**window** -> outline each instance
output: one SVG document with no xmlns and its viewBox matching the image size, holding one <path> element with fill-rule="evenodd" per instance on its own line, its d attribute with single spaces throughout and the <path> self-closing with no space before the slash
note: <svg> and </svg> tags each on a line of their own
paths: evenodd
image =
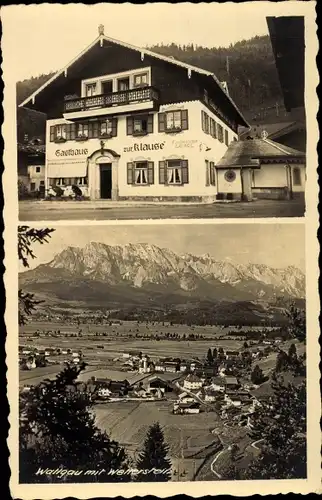
<svg viewBox="0 0 322 500">
<path fill-rule="evenodd" d="M 106 120 L 91 120 L 86 123 L 78 123 L 80 124 L 72 123 L 64 124 L 63 138 L 61 135 L 56 138 L 56 126 L 50 126 L 50 142 L 64 142 L 70 140 L 84 140 L 93 138 L 106 137 L 117 137 L 117 125 L 118 121 L 117 118 L 112 117 Z M 61 130 L 57 132 L 61 134 Z"/>
<path fill-rule="evenodd" d="M 76 178 L 76 180 L 75 184 L 80 185 L 78 186 L 83 186 L 87 185 L 87 177 L 78 177 L 80 178 Z"/>
<path fill-rule="evenodd" d="M 224 142 L 223 127 L 219 124 L 217 124 L 217 136 L 219 141 L 223 143 Z"/>
<path fill-rule="evenodd" d="M 159 132 L 175 132 L 184 130 L 188 130 L 188 110 L 178 110 L 176 111 L 170 111 L 158 114 L 158 128 Z"/>
<path fill-rule="evenodd" d="M 30 189 L 31 191 L 35 191 L 36 187 L 36 185 L 33 181 L 30 185 Z"/>
<path fill-rule="evenodd" d="M 56 183 L 56 185 L 61 186 L 65 186 L 66 184 L 66 180 L 68 179 L 62 178 L 57 178 Z"/>
<path fill-rule="evenodd" d="M 179 160 L 170 160 L 168 161 L 167 162 L 167 184 L 182 184 L 182 176 L 181 161 Z"/>
<path fill-rule="evenodd" d="M 86 84 L 85 91 L 86 97 L 91 97 L 96 95 L 97 88 L 97 84 L 96 83 L 92 83 L 90 84 Z"/>
<path fill-rule="evenodd" d="M 216 185 L 216 173 L 215 166 L 214 162 L 206 160 L 205 159 L 206 171 L 206 186 L 212 185 Z"/>
<path fill-rule="evenodd" d="M 42 167 L 38 166 L 36 168 L 36 173 L 40 173 L 41 172 L 41 168 Z"/>
<path fill-rule="evenodd" d="M 172 159 L 171 160 L 161 161 L 159 163 L 159 183 L 169 185 L 180 185 L 189 183 L 188 172 L 188 160 Z"/>
<path fill-rule="evenodd" d="M 111 136 L 113 132 L 113 123 L 111 119 L 107 119 L 107 120 L 100 122 L 100 136 Z"/>
<path fill-rule="evenodd" d="M 117 84 L 118 91 L 124 91 L 129 90 L 129 78 L 118 79 L 118 86 Z"/>
<path fill-rule="evenodd" d="M 61 141 L 60 140 L 66 141 L 66 126 L 65 124 L 55 125 L 55 140 Z"/>
<path fill-rule="evenodd" d="M 136 162 L 135 165 L 134 180 L 135 184 L 143 185 L 148 184 L 148 162 Z"/>
<path fill-rule="evenodd" d="M 44 186 L 45 185 L 45 181 L 43 180 L 40 181 L 40 186 Z"/>
<path fill-rule="evenodd" d="M 302 184 L 301 176 L 301 172 L 299 167 L 294 167 L 293 170 L 293 185 L 296 186 L 301 186 Z"/>
<path fill-rule="evenodd" d="M 127 117 L 127 135 L 145 135 L 153 132 L 153 114 L 147 115 L 139 115 L 135 116 Z"/>
<path fill-rule="evenodd" d="M 229 144 L 229 139 L 228 130 L 225 129 L 225 143 L 227 147 Z"/>
<path fill-rule="evenodd" d="M 77 126 L 77 139 L 88 139 L 88 132 L 89 126 L 88 128 L 88 123 L 78 123 Z"/>
<path fill-rule="evenodd" d="M 149 161 L 142 161 L 140 162 L 131 162 L 127 164 L 127 183 L 129 184 L 141 186 L 144 185 L 149 185 L 154 184 L 154 163 Z"/>
<path fill-rule="evenodd" d="M 181 111 L 176 111 L 174 112 L 170 112 L 166 113 L 166 129 L 177 129 L 181 128 Z"/>
<path fill-rule="evenodd" d="M 140 74 L 134 75 L 133 82 L 133 86 L 135 87 L 148 86 L 148 74 L 146 73 L 142 73 Z"/>
</svg>

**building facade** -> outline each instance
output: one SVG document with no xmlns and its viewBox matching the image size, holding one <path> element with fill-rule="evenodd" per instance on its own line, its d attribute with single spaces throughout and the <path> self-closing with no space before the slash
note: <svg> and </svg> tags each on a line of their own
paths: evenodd
<svg viewBox="0 0 322 500">
<path fill-rule="evenodd" d="M 216 164 L 226 151 L 230 143 L 238 138 L 238 127 L 248 125 L 226 90 L 211 73 L 170 58 L 108 38 L 100 31 L 100 35 L 86 50 L 20 105 L 47 113 L 46 136 L 46 189 L 55 186 L 65 187 L 77 184 L 85 197 L 92 199 L 164 201 L 211 201 L 217 198 L 222 180 L 216 168 Z"/>
<path fill-rule="evenodd" d="M 226 179 L 226 184 L 219 183 L 223 189 L 222 196 L 231 199 L 241 199 L 248 201 L 261 198 L 274 199 L 283 199 L 304 198 L 306 179 L 306 157 L 305 153 L 277 143 L 267 138 L 257 139 L 240 140 L 230 144 L 227 150 L 216 166 L 220 178 Z"/>
</svg>

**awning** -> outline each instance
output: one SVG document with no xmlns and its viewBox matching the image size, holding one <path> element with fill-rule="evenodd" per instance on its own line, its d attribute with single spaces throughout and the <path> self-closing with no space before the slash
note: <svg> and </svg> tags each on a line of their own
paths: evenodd
<svg viewBox="0 0 322 500">
<path fill-rule="evenodd" d="M 76 161 L 48 161 L 47 166 L 47 178 L 61 178 L 86 177 L 87 173 L 87 159 Z"/>
</svg>

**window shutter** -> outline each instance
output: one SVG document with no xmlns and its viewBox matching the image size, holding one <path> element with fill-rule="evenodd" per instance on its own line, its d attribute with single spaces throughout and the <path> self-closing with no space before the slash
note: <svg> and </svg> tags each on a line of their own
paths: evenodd
<svg viewBox="0 0 322 500">
<path fill-rule="evenodd" d="M 147 133 L 153 133 L 153 121 L 154 117 L 153 114 L 149 114 L 147 118 Z"/>
<path fill-rule="evenodd" d="M 159 161 L 159 184 L 166 184 L 165 172 L 166 168 L 166 162 L 164 161 Z"/>
<path fill-rule="evenodd" d="M 70 124 L 70 138 L 71 140 L 75 140 L 76 134 L 76 125 L 77 124 L 74 123 Z"/>
<path fill-rule="evenodd" d="M 216 185 L 216 175 L 215 166 L 214 162 L 210 162 L 210 181 L 211 185 Z"/>
<path fill-rule="evenodd" d="M 66 139 L 67 141 L 70 140 L 70 135 L 71 129 L 70 124 L 67 124 L 66 127 Z"/>
<path fill-rule="evenodd" d="M 127 117 L 127 135 L 133 135 L 133 118 L 131 117 Z"/>
<path fill-rule="evenodd" d="M 55 139 L 55 126 L 50 126 L 50 142 L 53 142 Z"/>
<path fill-rule="evenodd" d="M 208 135 L 209 133 L 209 117 L 205 112 L 205 131 Z"/>
<path fill-rule="evenodd" d="M 117 136 L 117 132 L 118 120 L 117 118 L 112 118 L 112 136 L 115 137 Z"/>
<path fill-rule="evenodd" d="M 182 130 L 188 130 L 188 110 L 182 110 L 181 113 L 181 126 Z"/>
<path fill-rule="evenodd" d="M 159 113 L 158 116 L 158 131 L 160 132 L 164 132 L 165 130 L 165 113 Z"/>
<path fill-rule="evenodd" d="M 133 162 L 129 162 L 128 164 L 127 162 L 127 184 L 133 184 L 134 182 L 133 168 L 134 166 Z"/>
<path fill-rule="evenodd" d="M 154 184 L 154 162 L 148 162 L 148 184 Z"/>
<path fill-rule="evenodd" d="M 214 121 L 214 138 L 217 138 L 217 124 L 215 120 Z"/>
<path fill-rule="evenodd" d="M 209 161 L 207 160 L 205 160 L 206 172 L 206 186 L 209 186 L 210 184 L 210 174 Z M 210 164 L 211 166 L 211 163 Z"/>
<path fill-rule="evenodd" d="M 205 113 L 202 109 L 201 113 L 202 129 L 204 132 L 205 130 Z"/>
<path fill-rule="evenodd" d="M 181 161 L 182 175 L 182 183 L 184 184 L 188 184 L 189 182 L 188 162 L 188 161 L 189 160 L 183 160 Z"/>
<path fill-rule="evenodd" d="M 88 122 L 88 136 L 89 140 L 91 138 L 93 138 L 93 122 Z"/>
<path fill-rule="evenodd" d="M 228 146 L 229 145 L 228 132 L 229 131 L 225 130 L 225 144 Z"/>
<path fill-rule="evenodd" d="M 93 123 L 93 138 L 98 138 L 99 134 L 99 123 L 101 122 L 95 121 Z"/>
</svg>

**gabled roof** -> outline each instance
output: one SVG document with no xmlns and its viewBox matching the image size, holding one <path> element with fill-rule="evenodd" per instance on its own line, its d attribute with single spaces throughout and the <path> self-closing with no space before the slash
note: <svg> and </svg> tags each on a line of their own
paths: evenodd
<svg viewBox="0 0 322 500">
<path fill-rule="evenodd" d="M 122 46 L 122 47 L 139 52 L 143 55 L 146 55 L 161 60 L 179 67 L 187 69 L 189 77 L 193 71 L 194 72 L 211 78 L 216 84 L 229 101 L 240 117 L 245 126 L 249 126 L 243 115 L 229 95 L 222 84 L 213 73 L 198 67 L 185 63 L 174 58 L 156 53 L 145 48 L 141 48 L 134 45 L 111 38 L 104 35 L 100 35 L 88 46 L 70 62 L 55 74 L 46 82 L 21 103 L 18 107 L 25 107 L 30 101 L 34 101 L 35 97 L 47 87 L 61 75 L 63 74 L 67 74 L 69 68 L 99 42 L 103 46 L 104 42 L 111 43 Z"/>
<path fill-rule="evenodd" d="M 299 151 L 284 145 L 279 144 L 269 139 L 250 139 L 231 142 L 224 155 L 218 163 L 216 167 L 223 168 L 236 166 L 260 166 L 260 159 L 281 159 L 285 158 L 294 159 L 305 159 L 305 153 Z"/>
</svg>

